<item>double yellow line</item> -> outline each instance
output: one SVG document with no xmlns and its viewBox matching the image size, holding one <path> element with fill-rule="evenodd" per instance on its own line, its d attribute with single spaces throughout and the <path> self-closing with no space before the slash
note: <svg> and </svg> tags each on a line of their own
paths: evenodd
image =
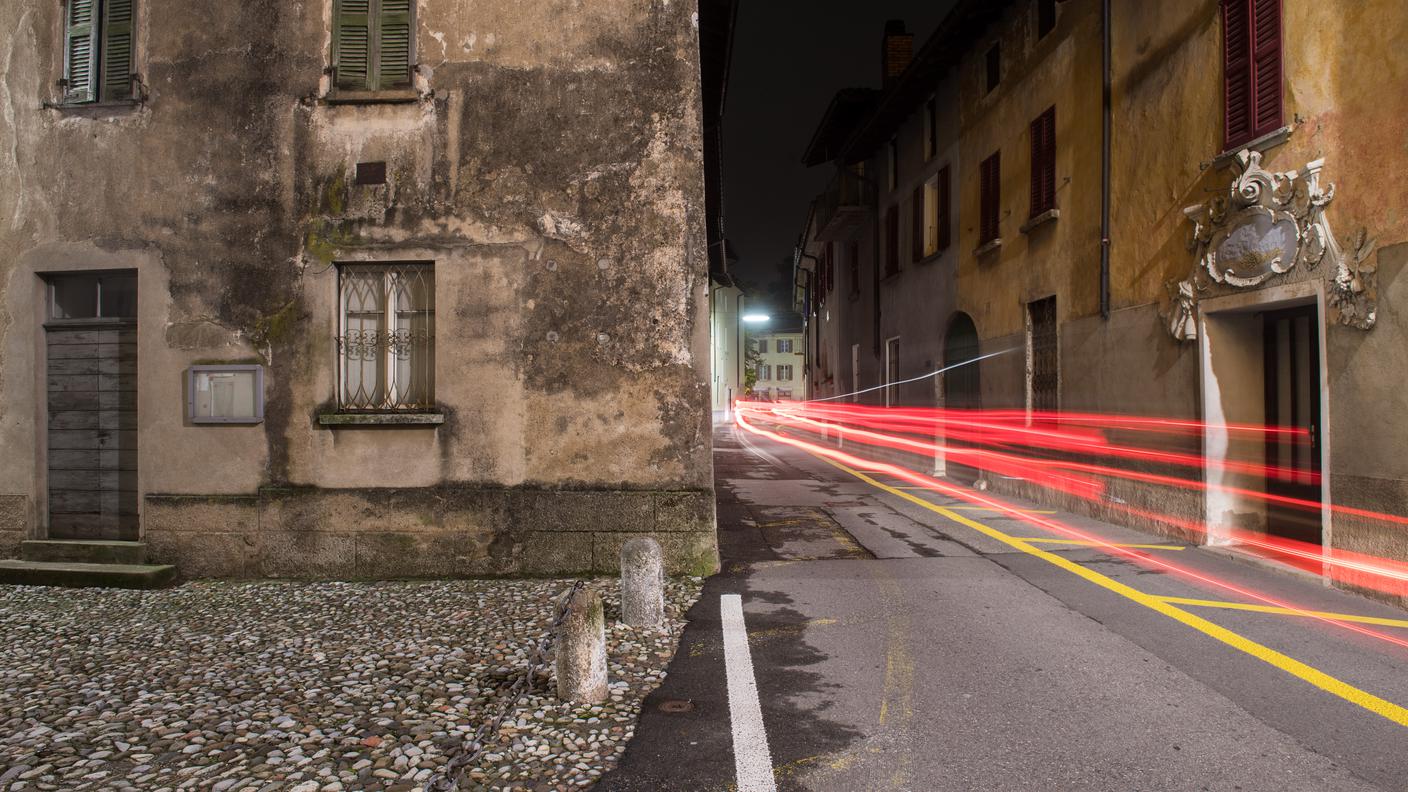
<svg viewBox="0 0 1408 792">
<path fill-rule="evenodd" d="M 881 490 L 915 504 L 1023 552 L 1063 569 L 1092 583 L 1179 622 L 1223 643 L 1269 664 L 1322 690 L 1403 726 L 1408 726 L 1408 709 L 1364 691 L 1308 665 L 1176 606 L 1177 599 L 1160 597 L 1144 593 L 1056 554 L 1036 547 L 1028 540 L 1011 536 L 923 498 L 881 482 L 863 473 L 819 454 L 812 455 Z M 1187 605 L 1204 605 L 1211 601 L 1182 600 Z"/>
</svg>

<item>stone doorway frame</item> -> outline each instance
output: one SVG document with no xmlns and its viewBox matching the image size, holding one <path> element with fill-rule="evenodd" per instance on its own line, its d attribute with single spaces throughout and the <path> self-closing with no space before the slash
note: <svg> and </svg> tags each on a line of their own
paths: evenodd
<svg viewBox="0 0 1408 792">
<path fill-rule="evenodd" d="M 1204 423 L 1203 454 L 1208 464 L 1227 459 L 1230 442 L 1228 423 L 1264 423 L 1264 355 L 1259 312 L 1314 304 L 1319 325 L 1320 455 L 1321 549 L 1331 547 L 1332 525 L 1330 518 L 1330 453 L 1331 449 L 1329 371 L 1327 352 L 1326 296 L 1323 282 L 1317 279 L 1200 300 L 1198 304 L 1198 338 L 1200 407 Z M 1236 524 L 1238 518 L 1256 520 L 1260 514 L 1260 530 L 1265 528 L 1265 504 L 1224 489 L 1233 486 L 1260 486 L 1260 481 L 1239 480 L 1238 474 L 1217 470 L 1210 464 L 1204 466 L 1204 524 L 1206 528 L 1204 544 L 1212 546 L 1237 546 L 1229 531 L 1236 527 L 1258 527 Z"/>
</svg>

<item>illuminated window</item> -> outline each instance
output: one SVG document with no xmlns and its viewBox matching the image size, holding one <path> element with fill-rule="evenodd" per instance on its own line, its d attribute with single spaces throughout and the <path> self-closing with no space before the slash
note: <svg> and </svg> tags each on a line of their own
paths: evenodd
<svg viewBox="0 0 1408 792">
<path fill-rule="evenodd" d="M 347 264 L 339 266 L 341 326 L 338 338 L 340 372 L 339 407 L 346 411 L 381 411 L 427 409 L 434 405 L 434 281 L 432 264 Z"/>
</svg>

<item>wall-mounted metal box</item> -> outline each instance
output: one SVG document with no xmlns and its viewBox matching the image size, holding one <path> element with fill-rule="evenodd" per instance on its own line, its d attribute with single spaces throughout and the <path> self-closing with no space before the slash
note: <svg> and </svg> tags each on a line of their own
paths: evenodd
<svg viewBox="0 0 1408 792">
<path fill-rule="evenodd" d="M 187 416 L 192 423 L 251 424 L 262 422 L 264 416 L 263 369 L 262 365 L 192 365 L 188 370 L 187 393 Z"/>
</svg>

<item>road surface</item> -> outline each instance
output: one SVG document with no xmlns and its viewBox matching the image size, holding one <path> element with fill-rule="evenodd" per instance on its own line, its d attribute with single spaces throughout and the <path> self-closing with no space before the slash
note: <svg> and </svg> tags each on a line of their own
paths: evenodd
<svg viewBox="0 0 1408 792">
<path fill-rule="evenodd" d="M 722 573 L 709 581 L 664 684 L 648 700 L 638 731 L 619 768 L 601 781 L 602 790 L 1066 790 L 1408 790 L 1408 614 L 1305 577 L 1085 518 L 1054 515 L 1090 533 L 1236 586 L 1250 595 L 1139 564 L 1097 547 L 1070 544 L 1017 519 L 876 475 L 841 467 L 804 451 L 725 428 L 715 438 Z M 1302 612 L 1280 610 L 1251 595 L 1265 595 Z M 1304 612 L 1336 614 L 1333 624 Z"/>
</svg>

